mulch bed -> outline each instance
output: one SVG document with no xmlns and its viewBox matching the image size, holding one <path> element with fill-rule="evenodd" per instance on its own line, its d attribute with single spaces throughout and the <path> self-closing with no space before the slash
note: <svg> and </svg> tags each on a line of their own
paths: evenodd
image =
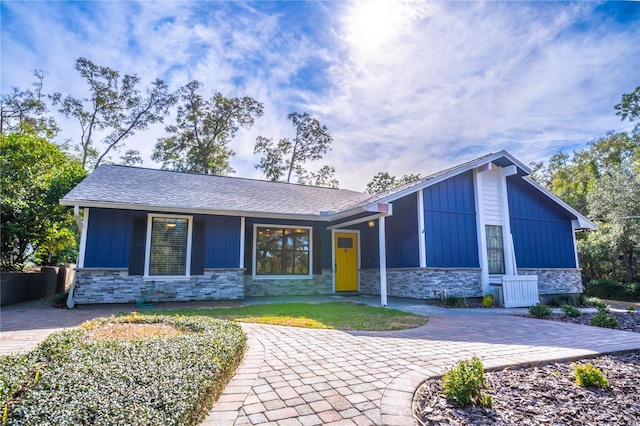
<svg viewBox="0 0 640 426">
<path fill-rule="evenodd" d="M 508 369 L 486 373 L 487 391 L 493 398 L 492 408 L 468 407 L 462 408 L 446 400 L 441 392 L 441 379 L 429 379 L 417 390 L 414 411 L 416 423 L 420 425 L 628 425 L 640 425 L 640 351 L 623 354 L 612 354 L 570 363 L 554 363 L 539 367 L 519 369 Z M 601 370 L 610 383 L 606 389 L 582 388 L 575 383 L 574 365 L 591 363 Z M 640 312 L 611 312 L 620 323 L 620 329 L 640 333 Z M 563 314 L 554 314 L 549 320 L 588 325 L 593 313 L 583 313 L 580 317 L 570 318 Z"/>
</svg>

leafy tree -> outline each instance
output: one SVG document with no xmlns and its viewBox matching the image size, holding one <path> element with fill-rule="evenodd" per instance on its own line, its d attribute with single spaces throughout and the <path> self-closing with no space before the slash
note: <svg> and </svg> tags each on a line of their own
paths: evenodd
<svg viewBox="0 0 640 426">
<path fill-rule="evenodd" d="M 331 149 L 330 145 L 333 140 L 326 127 L 307 113 L 301 113 L 293 112 L 286 117 L 293 123 L 296 133 L 294 139 L 283 138 L 277 144 L 271 139 L 259 136 L 256 141 L 254 152 L 264 154 L 259 163 L 255 167 L 262 170 L 267 179 L 274 181 L 281 180 L 286 173 L 286 182 L 290 182 L 294 171 L 300 183 L 311 181 L 328 182 L 330 186 L 337 183 L 333 177 L 334 169 L 328 166 L 323 166 L 319 172 L 312 179 L 308 179 L 308 173 L 304 167 L 307 162 L 321 159 Z"/>
<path fill-rule="evenodd" d="M 70 260 L 60 257 L 66 252 L 74 252 L 76 245 L 75 235 L 73 231 L 74 219 L 68 208 L 59 205 L 59 200 L 81 180 L 86 176 L 86 172 L 77 161 L 62 152 L 58 146 L 34 134 L 24 133 L 13 133 L 0 136 L 0 167 L 2 174 L 0 178 L 1 193 L 1 266 L 3 270 L 19 269 L 28 261 L 41 261 L 45 263 L 53 263 Z"/>
<path fill-rule="evenodd" d="M 296 173 L 298 177 L 298 183 L 308 185 L 319 186 L 333 188 L 339 188 L 339 183 L 337 179 L 335 179 L 335 169 L 325 164 L 321 169 L 316 172 L 310 172 L 308 173 L 302 168 L 297 169 Z"/>
<path fill-rule="evenodd" d="M 599 233 L 600 239 L 608 244 L 613 253 L 621 253 L 626 274 L 625 278 L 626 282 L 634 282 L 634 257 L 640 247 L 640 176 L 633 172 L 631 165 L 626 161 L 620 165 L 613 168 L 598 179 L 593 190 L 588 194 L 589 210 L 592 215 L 599 219 L 600 225 Z"/>
<path fill-rule="evenodd" d="M 616 115 L 620 116 L 622 121 L 623 120 L 627 119 L 631 122 L 636 120 L 640 118 L 640 85 L 631 93 L 622 95 L 621 103 L 617 104 L 614 108 L 617 110 Z M 635 130 L 638 130 L 640 123 L 636 125 Z"/>
<path fill-rule="evenodd" d="M 392 176 L 387 172 L 378 172 L 366 186 L 365 192 L 371 194 L 377 194 L 397 187 L 414 181 L 421 178 L 420 174 L 405 174 L 399 179 L 394 176 Z"/>
<path fill-rule="evenodd" d="M 59 111 L 67 117 L 72 117 L 78 120 L 81 128 L 80 140 L 75 147 L 80 154 L 82 167 L 96 167 L 114 153 L 120 153 L 125 147 L 125 140 L 134 135 L 136 131 L 147 129 L 150 124 L 163 121 L 169 110 L 177 101 L 176 97 L 168 91 L 166 84 L 160 79 L 155 80 L 144 97 L 137 88 L 140 78 L 136 75 L 125 75 L 121 77 L 120 72 L 108 67 L 99 66 L 84 57 L 76 60 L 75 70 L 88 82 L 90 98 L 78 98 L 68 95 L 63 98 L 60 93 L 55 93 L 52 97 L 54 105 L 59 105 Z M 139 151 L 130 148 L 122 154 L 121 161 L 126 164 L 142 163 Z M 100 137 L 100 143 L 95 142 Z"/>
<path fill-rule="evenodd" d="M 33 89 L 28 89 L 23 91 L 16 87 L 13 87 L 11 92 L 6 94 L 1 94 L 0 107 L 0 133 L 4 134 L 13 133 L 32 132 L 44 137 L 53 137 L 59 130 L 57 125 L 52 117 L 44 116 L 49 111 L 45 102 L 46 97 L 42 90 L 45 73 L 41 70 L 33 70 L 33 74 L 36 80 L 32 83 Z"/>
<path fill-rule="evenodd" d="M 165 128 L 169 136 L 158 140 L 156 144 L 152 159 L 161 162 L 163 168 L 207 174 L 227 175 L 233 172 L 228 159 L 236 154 L 227 146 L 239 129 L 252 127 L 256 118 L 263 115 L 263 104 L 249 97 L 235 98 L 227 98 L 217 92 L 211 99 L 207 100 L 197 92 L 203 85 L 194 79 L 178 91 L 182 104 L 178 107 L 176 123 Z"/>
</svg>

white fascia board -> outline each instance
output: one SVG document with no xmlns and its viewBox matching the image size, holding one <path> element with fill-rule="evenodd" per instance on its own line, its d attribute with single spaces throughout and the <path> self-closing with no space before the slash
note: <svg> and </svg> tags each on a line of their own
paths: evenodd
<svg viewBox="0 0 640 426">
<path fill-rule="evenodd" d="M 366 211 L 361 207 L 331 215 L 324 216 L 309 214 L 289 214 L 262 212 L 244 211 L 202 209 L 181 207 L 172 207 L 145 205 L 89 201 L 67 200 L 62 199 L 59 204 L 67 206 L 73 206 L 77 205 L 85 207 L 131 210 L 136 210 L 168 213 L 191 214 L 199 214 L 244 217 L 250 217 L 270 219 L 302 220 L 311 221 L 328 222 Z"/>
<path fill-rule="evenodd" d="M 589 229 L 593 230 L 598 229 L 597 225 L 573 208 L 543 186 L 528 176 L 524 176 L 523 179 L 557 204 L 575 216 L 577 220 L 578 224 L 577 229 Z"/>
</svg>

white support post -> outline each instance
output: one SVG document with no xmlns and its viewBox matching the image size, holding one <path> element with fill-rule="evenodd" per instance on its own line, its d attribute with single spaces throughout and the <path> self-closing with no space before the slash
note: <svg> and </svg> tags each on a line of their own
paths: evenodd
<svg viewBox="0 0 640 426">
<path fill-rule="evenodd" d="M 245 218 L 244 216 L 240 218 L 240 235 L 239 248 L 239 268 L 241 269 L 245 268 L 244 250 L 245 248 Z"/>
<path fill-rule="evenodd" d="M 419 249 L 419 264 L 421 268 L 426 268 L 426 242 L 425 244 L 426 233 L 424 221 L 424 203 L 423 188 L 417 192 L 418 235 Z"/>
<path fill-rule="evenodd" d="M 386 242 L 385 221 L 385 217 L 383 216 L 379 218 L 379 236 L 380 278 L 381 306 L 386 307 L 387 305 L 387 294 L 386 259 Z"/>
<path fill-rule="evenodd" d="M 82 223 L 80 244 L 79 251 L 77 266 L 79 268 L 83 268 L 85 261 L 86 247 L 87 233 L 89 217 L 89 208 L 84 208 L 83 219 Z"/>
</svg>

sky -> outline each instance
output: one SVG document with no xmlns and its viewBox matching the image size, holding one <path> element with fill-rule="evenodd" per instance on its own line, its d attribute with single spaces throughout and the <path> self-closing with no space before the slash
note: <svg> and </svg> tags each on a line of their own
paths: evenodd
<svg viewBox="0 0 640 426">
<path fill-rule="evenodd" d="M 546 160 L 556 152 L 578 149 L 609 131 L 629 131 L 633 123 L 619 121 L 613 106 L 640 84 L 640 2 L 511 2 L 347 1 L 139 1 L 1 1 L 0 6 L 0 57 L 2 94 L 16 87 L 27 89 L 33 80 L 31 69 L 46 71 L 44 91 L 88 97 L 87 85 L 73 68 L 79 56 L 128 74 L 137 74 L 145 90 L 156 77 L 164 80 L 172 91 L 195 79 L 204 84 L 202 94 L 208 97 L 219 91 L 226 97 L 250 96 L 264 104 L 264 114 L 251 129 L 242 129 L 231 143 L 233 176 L 262 179 L 253 149 L 257 135 L 278 139 L 296 134 L 287 116 L 290 112 L 308 112 L 326 126 L 333 138 L 332 149 L 323 159 L 308 165 L 312 170 L 328 164 L 334 167 L 341 188 L 362 191 L 375 174 L 382 171 L 398 176 L 411 173 L 425 175 L 504 148 L 526 164 Z M 157 139 L 166 135 L 163 126 L 176 122 L 175 114 L 126 140 L 128 146 L 142 151 L 143 167 L 160 168 L 150 157 Z M 81 131 L 74 121 L 55 115 L 62 130 L 57 140 L 78 140 Z"/>
</svg>

